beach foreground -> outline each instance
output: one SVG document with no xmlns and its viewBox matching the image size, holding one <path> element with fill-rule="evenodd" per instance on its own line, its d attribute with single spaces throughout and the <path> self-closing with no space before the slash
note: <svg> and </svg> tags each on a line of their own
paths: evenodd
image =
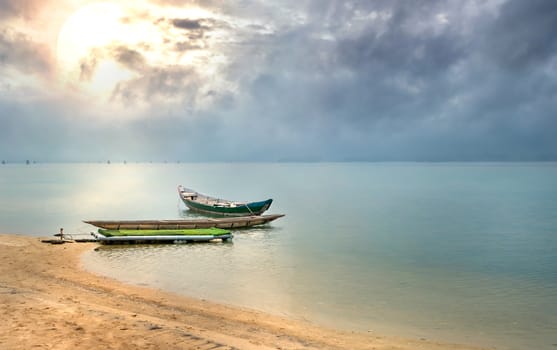
<svg viewBox="0 0 557 350">
<path fill-rule="evenodd" d="M 136 349 L 379 349 L 479 349 L 475 347 L 439 343 L 424 339 L 415 340 L 383 336 L 372 333 L 359 333 L 325 329 L 306 322 L 288 319 L 259 312 L 176 295 L 158 290 L 128 285 L 84 271 L 80 266 L 80 255 L 84 252 L 95 248 L 97 243 L 72 243 L 57 245 L 41 243 L 39 238 L 21 235 L 0 234 L 0 311 L 3 321 L 0 331 L 0 349 L 67 349 L 71 348 Z"/>
</svg>

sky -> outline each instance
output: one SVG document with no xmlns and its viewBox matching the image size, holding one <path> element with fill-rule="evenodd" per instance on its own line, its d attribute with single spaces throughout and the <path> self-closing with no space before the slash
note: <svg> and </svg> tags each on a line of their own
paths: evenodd
<svg viewBox="0 0 557 350">
<path fill-rule="evenodd" d="M 88 1 L 84 0 L 0 0 L 0 159 L 10 162 L 29 160 L 44 162 L 107 161 L 362 161 L 557 161 L 557 2 L 553 0 L 199 0 Z"/>
</svg>

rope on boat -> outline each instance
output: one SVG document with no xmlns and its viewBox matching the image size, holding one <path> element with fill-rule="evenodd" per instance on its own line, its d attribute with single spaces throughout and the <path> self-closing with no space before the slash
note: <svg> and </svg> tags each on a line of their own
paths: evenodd
<svg viewBox="0 0 557 350">
<path fill-rule="evenodd" d="M 251 209 L 249 207 L 247 203 L 245 204 L 244 204 L 249 211 L 252 215 L 255 215 Z"/>
</svg>

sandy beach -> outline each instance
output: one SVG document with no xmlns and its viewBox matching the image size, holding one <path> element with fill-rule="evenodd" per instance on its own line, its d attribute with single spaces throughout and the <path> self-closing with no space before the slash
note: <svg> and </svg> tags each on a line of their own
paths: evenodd
<svg viewBox="0 0 557 350">
<path fill-rule="evenodd" d="M 80 266 L 80 255 L 84 252 L 95 248 L 97 243 L 69 243 L 57 245 L 42 243 L 40 238 L 13 234 L 0 234 L 0 305 L 3 323 L 0 329 L 0 349 L 220 349 L 469 349 L 479 349 L 471 346 L 438 343 L 428 339 L 410 339 L 387 337 L 370 332 L 362 333 L 326 329 L 309 323 L 270 315 L 260 312 L 177 295 L 157 290 L 128 285 L 84 271 Z"/>
</svg>

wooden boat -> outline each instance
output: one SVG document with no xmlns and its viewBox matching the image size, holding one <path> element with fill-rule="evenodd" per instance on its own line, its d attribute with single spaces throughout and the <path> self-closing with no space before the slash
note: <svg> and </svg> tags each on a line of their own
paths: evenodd
<svg viewBox="0 0 557 350">
<path fill-rule="evenodd" d="M 164 220 L 96 220 L 84 221 L 85 223 L 93 225 L 100 228 L 116 230 L 130 229 L 137 230 L 152 230 L 175 229 L 186 229 L 209 228 L 213 227 L 227 229 L 242 228 L 265 224 L 284 216 L 284 214 L 278 214 L 274 215 L 251 216 L 233 217 L 214 218 L 194 219 Z"/>
<path fill-rule="evenodd" d="M 167 243 L 190 242 L 213 241 L 213 240 L 226 241 L 232 238 L 232 234 L 227 230 L 216 228 L 206 228 L 202 229 L 160 230 L 113 230 L 99 229 L 97 234 L 93 234 L 98 241 L 105 244 L 116 243 Z"/>
<path fill-rule="evenodd" d="M 187 207 L 191 210 L 203 213 L 230 216 L 239 216 L 260 215 L 269 208 L 272 202 L 272 199 L 268 199 L 263 201 L 253 202 L 242 202 L 226 200 L 201 194 L 191 189 L 178 186 L 178 192 L 180 197 Z"/>
</svg>

